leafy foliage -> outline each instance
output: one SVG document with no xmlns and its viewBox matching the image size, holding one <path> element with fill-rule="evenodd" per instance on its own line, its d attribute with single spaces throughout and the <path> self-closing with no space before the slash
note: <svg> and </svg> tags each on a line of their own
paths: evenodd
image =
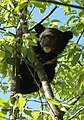
<svg viewBox="0 0 84 120">
<path fill-rule="evenodd" d="M 66 23 L 60 22 L 63 21 L 59 19 L 54 16 L 53 17 L 52 21 L 51 18 L 47 18 L 45 22 L 44 23 L 45 27 L 56 27 L 63 31 L 65 31 L 69 29 L 71 29 L 74 35 L 74 37 L 72 41 L 70 41 L 68 45 L 64 51 L 59 55 L 58 62 L 56 68 L 56 72 L 54 80 L 51 84 L 53 91 L 56 95 L 56 100 L 48 100 L 52 103 L 58 105 L 59 108 L 66 113 L 64 116 L 64 120 L 66 120 L 80 109 L 80 107 L 84 106 L 84 97 L 82 93 L 84 93 L 84 41 L 84 10 L 80 10 L 73 8 L 66 6 L 68 7 L 62 7 L 64 11 L 64 16 L 68 17 Z M 16 41 L 20 38 L 16 38 L 9 33 L 11 32 L 16 35 L 16 29 L 19 22 L 18 12 L 19 12 L 26 4 L 28 8 L 27 11 L 27 20 L 28 28 L 30 28 L 37 22 L 35 18 L 40 16 L 43 14 L 45 15 L 49 8 L 50 9 L 51 9 L 53 5 L 49 3 L 44 2 L 40 2 L 36 0 L 31 0 L 31 2 L 27 0 L 10 0 L 5 0 L 0 2 L 0 54 L 0 72 L 1 74 L 0 79 L 1 77 L 0 84 L 0 88 L 1 92 L 6 93 L 8 93 L 10 87 L 10 83 L 12 78 L 12 71 L 13 59 L 10 58 L 13 57 L 13 52 L 15 48 L 15 45 Z M 28 102 L 28 98 L 38 98 L 38 93 L 33 93 L 35 94 L 20 96 L 20 98 L 15 102 L 14 109 L 18 107 L 20 111 L 20 115 L 19 118 L 23 120 L 23 119 L 27 119 L 36 120 L 42 119 L 41 116 L 40 110 L 36 111 L 28 110 L 29 107 L 26 107 Z M 30 54 L 30 46 L 36 45 L 36 39 L 34 31 L 29 33 L 24 35 L 23 38 L 23 44 L 21 47 L 22 57 L 27 55 L 29 59 L 33 63 L 34 60 L 32 52 Z M 6 103 L 1 97 L 0 99 L 0 109 L 1 107 L 0 116 L 0 120 L 4 120 L 4 119 L 7 115 L 9 111 L 4 111 L 4 110 L 9 108 L 10 102 L 8 99 Z M 59 1 L 71 4 L 76 4 L 80 6 L 84 6 L 84 1 L 82 0 L 75 0 L 75 2 L 68 0 L 61 0 Z M 83 111 L 73 117 L 73 120 L 83 120 L 84 118 L 84 111 Z M 44 120 L 51 120 L 51 117 L 45 112 L 44 116 Z M 76 100 L 77 96 L 80 96 L 80 99 L 75 103 L 72 101 Z M 48 111 L 47 105 L 45 103 L 44 108 L 44 110 Z M 40 95 L 44 100 L 45 102 L 45 99 L 42 93 L 40 93 Z M 4 78 L 8 79 L 8 81 L 4 82 Z M 35 16 L 37 11 L 39 16 Z M 60 15 L 60 9 L 62 8 L 59 8 L 59 13 Z M 58 14 L 57 12 L 56 12 L 55 10 L 56 14 Z M 18 94 L 16 97 L 19 96 Z"/>
</svg>

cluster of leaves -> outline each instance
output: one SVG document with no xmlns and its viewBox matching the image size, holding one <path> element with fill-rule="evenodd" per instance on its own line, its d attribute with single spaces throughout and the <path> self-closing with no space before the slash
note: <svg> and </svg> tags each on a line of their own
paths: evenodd
<svg viewBox="0 0 84 120">
<path fill-rule="evenodd" d="M 84 74 L 84 43 L 82 42 L 84 34 L 84 10 L 73 9 L 67 6 L 68 7 L 64 7 L 64 15 L 67 16 L 67 22 L 63 25 L 59 27 L 60 20 L 54 17 L 52 21 L 50 18 L 47 18 L 44 24 L 47 28 L 47 26 L 53 27 L 57 27 L 61 30 L 66 32 L 70 27 L 75 37 L 72 39 L 76 42 L 72 41 L 69 44 L 59 57 L 58 62 L 56 69 L 56 74 L 54 80 L 51 85 L 52 85 L 53 92 L 56 93 L 56 100 L 53 100 L 55 101 L 50 100 L 51 103 L 58 105 L 61 110 L 67 113 L 66 115 L 65 113 L 64 120 L 65 120 L 76 112 L 80 107 L 84 106 L 84 102 L 83 101 L 84 97 L 82 96 L 78 103 L 73 105 L 67 104 L 72 100 L 78 95 L 80 95 L 84 90 L 84 80 L 83 82 Z M 13 56 L 13 52 L 15 48 L 15 43 L 18 39 L 11 35 L 8 31 L 13 32 L 13 34 L 16 34 L 16 30 L 17 26 L 19 23 L 19 19 L 18 14 L 21 9 L 23 9 L 26 4 L 28 6 L 27 13 L 27 18 L 28 28 L 30 28 L 37 22 L 32 19 L 35 17 L 34 10 L 40 14 L 44 14 L 47 10 L 48 7 L 52 8 L 52 4 L 43 2 L 39 2 L 36 0 L 31 0 L 31 2 L 27 0 L 5 0 L 1 2 L 0 3 L 0 28 L 4 28 L 0 32 L 0 73 L 2 74 L 2 78 L 9 76 L 11 79 L 12 75 L 12 71 L 13 59 L 10 58 Z M 19 118 L 22 119 L 31 119 L 36 120 L 41 119 L 41 115 L 40 112 L 33 112 L 29 111 L 26 109 L 24 110 L 25 105 L 27 101 L 26 100 L 27 98 L 32 96 L 36 98 L 38 95 L 36 92 L 35 94 L 26 96 L 23 99 L 22 95 L 16 102 L 14 106 L 14 110 L 17 106 L 21 112 L 21 113 L 25 112 L 25 117 L 24 115 Z M 24 35 L 23 40 L 23 46 L 21 46 L 21 50 L 23 55 L 25 56 L 27 55 L 29 59 L 29 60 L 33 62 L 33 56 L 30 52 L 29 46 L 35 45 L 36 41 L 35 40 L 36 38 L 34 33 L 29 33 Z M 69 0 L 61 0 L 59 1 L 71 4 L 77 4 L 80 6 L 84 5 L 84 4 L 83 0 L 75 0 L 75 2 L 73 2 Z M 9 101 L 5 104 L 4 100 L 0 99 L 0 107 L 4 109 L 8 108 L 9 106 Z M 84 119 L 84 115 L 82 111 L 79 116 L 79 114 L 75 116 L 74 120 L 78 120 L 76 119 L 82 120 Z M 4 86 L 1 81 L 0 83 L 1 91 L 5 93 L 8 89 L 8 86 Z M 4 117 L 6 117 L 7 112 L 4 113 L 3 114 L 1 110 L 0 115 L 0 120 L 4 120 Z M 51 120 L 51 118 L 49 115 L 45 114 L 44 116 L 44 120 Z M 71 110 L 67 111 L 66 107 L 70 108 L 71 106 Z M 41 92 L 41 96 L 43 96 L 42 94 Z M 3 107 L 7 106 L 6 107 L 6 108 Z"/>
</svg>

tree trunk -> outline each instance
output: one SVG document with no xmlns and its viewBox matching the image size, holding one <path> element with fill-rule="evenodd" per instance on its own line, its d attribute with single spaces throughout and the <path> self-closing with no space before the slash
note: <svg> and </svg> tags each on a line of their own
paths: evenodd
<svg viewBox="0 0 84 120">
<path fill-rule="evenodd" d="M 14 109 L 14 110 L 13 112 L 13 107 L 15 103 L 16 100 L 18 100 L 14 97 L 13 97 L 16 93 L 16 88 L 17 90 L 16 85 L 18 82 L 19 84 L 18 85 L 18 89 L 20 89 L 20 82 L 17 81 L 20 81 L 21 77 L 20 76 L 19 70 L 20 72 L 20 66 L 21 52 L 22 39 L 22 35 L 26 32 L 24 31 L 28 32 L 27 25 L 25 22 L 26 18 L 25 14 L 24 14 L 26 10 L 27 12 L 27 10 L 26 6 L 19 14 L 19 18 L 20 22 L 19 20 L 20 27 L 17 29 L 16 33 L 16 37 L 18 37 L 20 38 L 16 41 L 14 42 L 16 42 L 14 48 L 13 57 L 14 61 L 13 72 L 12 79 L 11 94 L 10 98 L 11 100 L 10 115 L 10 120 L 15 120 L 19 118 L 19 112 L 18 108 Z"/>
</svg>

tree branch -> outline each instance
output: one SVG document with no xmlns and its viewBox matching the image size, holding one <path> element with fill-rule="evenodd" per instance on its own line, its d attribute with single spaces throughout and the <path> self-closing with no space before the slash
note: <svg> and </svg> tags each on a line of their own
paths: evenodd
<svg viewBox="0 0 84 120">
<path fill-rule="evenodd" d="M 59 1 L 48 0 L 44 1 L 46 0 L 40 0 L 38 1 L 51 3 L 64 6 L 75 8 L 84 10 L 84 7 L 79 6 L 75 5 L 70 5 L 72 4 L 58 2 Z"/>
<path fill-rule="evenodd" d="M 11 32 L 4 29 L 5 28 L 0 28 L 0 30 L 4 31 L 4 32 L 8 33 L 13 36 L 15 37 L 16 35 Z"/>
<path fill-rule="evenodd" d="M 36 109 L 30 108 L 24 110 L 33 111 L 37 111 L 42 113 L 51 115 L 50 112 L 45 111 Z"/>
<path fill-rule="evenodd" d="M 42 84 L 42 88 L 43 88 L 46 99 L 48 103 L 48 105 L 52 115 L 52 119 L 55 120 L 62 120 L 63 116 L 63 112 L 59 110 L 61 109 L 58 108 L 58 106 L 52 104 L 47 100 L 48 98 L 53 99 L 54 99 L 54 96 L 52 90 L 48 81 L 48 78 L 43 68 L 43 66 L 41 62 L 36 58 L 35 59 L 35 69 L 39 77 Z"/>
<path fill-rule="evenodd" d="M 84 30 L 83 30 L 78 38 L 77 42 L 75 43 L 78 44 L 82 36 L 83 36 Z M 79 65 L 83 67 L 83 66 L 80 61 L 78 61 Z M 76 47 L 75 45 L 74 50 Z"/>
<path fill-rule="evenodd" d="M 68 119 L 69 120 L 73 119 L 74 117 L 82 111 L 84 110 L 84 107 L 81 107 L 77 112 Z"/>
<path fill-rule="evenodd" d="M 32 10 L 30 12 L 27 20 L 29 20 L 30 16 L 35 8 L 35 6 L 33 6 Z"/>
<path fill-rule="evenodd" d="M 33 30 L 36 26 L 46 20 L 57 8 L 57 6 L 55 6 L 44 18 L 37 23 L 32 27 L 28 30 L 30 31 Z"/>
<path fill-rule="evenodd" d="M 27 12 L 27 8 L 25 5 L 24 8 L 20 13 L 19 15 L 20 21 L 20 25 L 16 32 L 16 37 L 20 37 L 19 38 L 16 42 L 14 47 L 13 56 L 14 61 L 13 70 L 12 81 L 11 85 L 12 83 L 11 90 L 11 96 L 10 94 L 11 103 L 10 118 L 10 120 L 14 120 L 18 119 L 19 115 L 19 109 L 17 108 L 13 110 L 13 107 L 17 98 L 13 97 L 16 93 L 17 89 L 17 84 L 18 83 L 18 87 L 19 90 L 20 88 L 20 81 L 19 83 L 18 82 L 21 78 L 20 73 L 20 67 L 21 53 L 22 38 L 22 35 L 26 32 L 24 31 L 28 31 L 27 26 L 27 24 L 25 24 L 26 16 L 24 13 Z"/>
<path fill-rule="evenodd" d="M 83 30 L 78 38 L 78 39 L 76 43 L 77 44 L 78 44 L 84 32 Z M 76 46 L 75 45 L 75 47 L 76 47 Z"/>
<path fill-rule="evenodd" d="M 3 29 L 15 27 L 13 28 L 17 28 L 17 26 L 7 26 L 9 27 L 5 26 L 7 27 L 3 27 Z"/>
<path fill-rule="evenodd" d="M 78 102 L 78 101 L 84 94 L 84 90 L 83 92 L 79 94 L 74 98 L 71 100 L 69 101 L 71 101 L 70 104 L 71 105 L 73 105 Z M 74 100 L 73 101 L 73 99 L 74 99 Z"/>
</svg>

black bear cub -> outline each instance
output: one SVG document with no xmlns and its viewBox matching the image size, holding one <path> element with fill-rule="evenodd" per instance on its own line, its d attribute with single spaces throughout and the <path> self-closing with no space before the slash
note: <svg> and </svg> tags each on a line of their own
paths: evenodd
<svg viewBox="0 0 84 120">
<path fill-rule="evenodd" d="M 38 39 L 37 44 L 37 46 L 34 46 L 33 49 L 35 53 L 38 57 L 39 54 L 40 58 L 39 59 L 43 65 L 43 67 L 48 77 L 49 81 L 49 82 L 53 81 L 53 80 L 55 73 L 55 69 L 57 61 L 57 56 L 63 51 L 67 44 L 70 39 L 72 39 L 73 35 L 71 31 L 63 32 L 62 32 L 59 30 L 55 28 L 45 28 L 43 25 L 39 24 L 35 27 L 35 30 L 37 34 Z M 30 64 L 28 65 L 27 66 L 23 60 L 20 66 L 20 74 L 22 79 L 19 82 L 19 86 L 20 84 L 19 88 L 21 89 L 15 91 L 18 92 L 19 92 L 23 94 L 29 94 L 33 92 L 35 92 L 39 90 L 39 87 L 42 88 L 40 87 L 42 87 L 39 77 L 32 66 Z M 17 84 L 16 83 L 16 88 L 18 88 Z M 38 88 L 38 84 L 39 86 Z"/>
</svg>

